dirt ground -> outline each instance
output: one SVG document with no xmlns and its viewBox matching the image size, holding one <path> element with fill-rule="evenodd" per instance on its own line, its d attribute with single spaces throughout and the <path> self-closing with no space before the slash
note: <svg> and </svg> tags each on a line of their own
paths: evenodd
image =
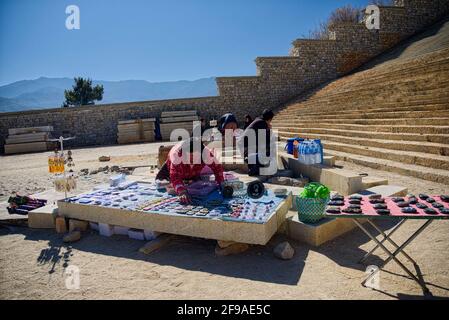
<svg viewBox="0 0 449 320">
<path fill-rule="evenodd" d="M 287 262 L 274 258 L 272 248 L 285 238 L 281 235 L 274 237 L 267 246 L 254 246 L 248 251 L 240 255 L 227 257 L 216 257 L 214 253 L 215 241 L 180 237 L 162 249 L 147 257 L 137 251 L 144 243 L 121 236 L 102 237 L 92 231 L 85 233 L 79 242 L 68 245 L 63 244 L 61 235 L 48 231 L 9 226 L 0 227 L 0 299 L 388 299 L 449 298 L 449 221 L 436 221 L 405 250 L 417 261 L 431 294 L 425 296 L 417 284 L 409 278 L 401 268 L 393 262 L 381 273 L 379 290 L 368 289 L 361 286 L 366 267 L 356 262 L 374 245 L 357 229 L 318 248 L 291 241 L 296 251 L 295 257 Z M 0 157 L 0 201 L 5 200 L 13 190 L 30 194 L 52 188 L 51 176 L 47 173 L 47 158 L 50 153 L 35 154 Z M 73 155 L 77 171 L 85 168 L 92 169 L 107 165 L 147 165 L 155 162 L 158 144 L 143 144 L 139 145 L 75 149 Z M 411 193 L 449 193 L 449 187 L 385 172 L 364 168 L 349 163 L 339 162 L 336 164 L 359 172 L 389 179 L 390 184 L 408 186 Z M 84 191 L 101 182 L 106 182 L 110 174 L 99 173 L 88 177 L 80 177 L 78 192 Z M 80 288 L 76 290 L 67 290 L 65 269 L 69 266 L 77 266 L 80 271 Z M 423 223 L 418 221 L 408 221 L 393 237 L 400 244 Z M 379 250 L 369 259 L 368 264 L 378 264 L 387 257 Z M 109 163 L 97 162 L 100 155 L 113 156 Z M 384 222 L 381 227 L 386 230 L 392 227 L 391 222 Z M 412 265 L 402 258 L 412 270 Z"/>
</svg>

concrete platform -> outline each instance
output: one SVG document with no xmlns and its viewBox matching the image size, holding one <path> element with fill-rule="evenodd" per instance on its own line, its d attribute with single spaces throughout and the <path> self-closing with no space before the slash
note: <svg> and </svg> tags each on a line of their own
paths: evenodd
<svg viewBox="0 0 449 320">
<path fill-rule="evenodd" d="M 58 213 L 58 208 L 56 204 L 52 204 L 33 210 L 28 213 L 28 227 L 36 229 L 55 229 L 55 219 Z"/>
<path fill-rule="evenodd" d="M 319 182 L 327 186 L 332 190 L 344 195 L 350 195 L 362 190 L 378 185 L 388 184 L 388 180 L 372 177 L 363 177 L 355 172 L 330 166 L 325 164 L 321 165 L 306 165 L 301 163 L 291 155 L 284 153 L 280 156 L 287 164 L 290 170 L 293 170 L 296 177 L 302 175 L 308 177 L 312 181 Z M 329 159 L 329 163 L 334 163 L 334 159 Z"/>
<path fill-rule="evenodd" d="M 288 210 L 291 208 L 291 195 L 281 203 L 266 223 L 262 224 L 219 220 L 220 219 L 212 219 L 147 213 L 94 206 L 58 201 L 59 215 L 64 217 L 93 222 L 139 229 L 148 229 L 158 232 L 203 238 L 252 244 L 265 245 L 278 230 L 285 221 Z"/>
<path fill-rule="evenodd" d="M 356 227 L 352 220 L 348 219 L 338 219 L 326 218 L 315 224 L 309 224 L 299 221 L 297 211 L 289 211 L 285 225 L 281 228 L 288 237 L 308 244 L 317 247 L 346 233 L 350 231 Z M 384 197 L 391 196 L 405 196 L 407 193 L 407 188 L 399 186 L 383 185 L 385 186 L 378 186 L 362 191 L 356 194 L 364 195 L 375 194 L 375 193 L 383 195 Z"/>
</svg>

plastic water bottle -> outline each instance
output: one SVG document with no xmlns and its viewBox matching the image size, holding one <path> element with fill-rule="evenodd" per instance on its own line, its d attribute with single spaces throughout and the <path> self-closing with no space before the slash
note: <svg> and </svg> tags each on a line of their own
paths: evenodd
<svg viewBox="0 0 449 320">
<path fill-rule="evenodd" d="M 316 158 L 315 163 L 320 164 L 323 162 L 323 151 L 322 147 L 321 140 L 317 139 L 318 140 L 314 140 L 314 142 L 316 146 Z"/>
<path fill-rule="evenodd" d="M 312 155 L 311 157 L 312 151 L 310 141 L 308 141 L 305 146 L 305 156 L 306 164 L 309 165 L 312 163 Z"/>
<path fill-rule="evenodd" d="M 305 141 L 303 142 L 301 142 L 298 147 L 298 161 L 302 163 L 305 163 L 305 158 L 304 149 Z"/>
<path fill-rule="evenodd" d="M 313 156 L 314 160 L 314 164 L 316 164 L 320 163 L 321 159 L 320 154 L 320 149 L 318 143 L 315 141 L 313 142 L 314 146 L 314 154 Z"/>
</svg>

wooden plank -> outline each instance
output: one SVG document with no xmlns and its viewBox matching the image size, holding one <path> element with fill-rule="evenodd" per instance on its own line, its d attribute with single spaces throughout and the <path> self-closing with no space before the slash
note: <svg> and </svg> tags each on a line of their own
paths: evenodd
<svg viewBox="0 0 449 320">
<path fill-rule="evenodd" d="M 21 153 L 32 152 L 43 151 L 47 151 L 48 145 L 47 147 L 47 142 L 31 142 L 33 143 L 12 144 L 8 144 L 4 146 L 5 150 L 5 154 L 12 154 Z"/>
<path fill-rule="evenodd" d="M 168 117 L 184 116 L 188 116 L 197 115 L 197 111 L 195 110 L 188 110 L 184 111 L 166 111 L 161 113 L 161 118 Z"/>
<path fill-rule="evenodd" d="M 49 132 L 53 131 L 53 127 L 51 126 L 43 126 L 41 127 L 37 127 L 17 128 L 12 128 L 8 130 L 8 134 L 11 135 L 23 134 L 39 132 Z"/>
<path fill-rule="evenodd" d="M 177 122 L 194 121 L 198 121 L 199 119 L 199 117 L 197 116 L 186 116 L 184 117 L 173 117 L 161 118 L 161 123 L 172 123 Z"/>
<path fill-rule="evenodd" d="M 135 124 L 139 122 L 139 120 L 137 119 L 135 120 L 124 120 L 118 121 L 118 123 L 119 125 L 124 124 Z M 149 118 L 145 119 L 140 119 L 140 121 L 144 123 L 149 122 L 155 122 L 156 120 L 156 118 Z"/>
<path fill-rule="evenodd" d="M 155 131 L 154 129 L 150 129 L 148 130 L 146 129 L 142 131 L 140 130 L 121 130 L 117 132 L 117 135 L 125 135 L 140 134 L 142 132 L 150 132 L 154 133 Z"/>
<path fill-rule="evenodd" d="M 37 142 L 41 142 L 46 141 L 48 137 L 48 133 L 46 132 L 43 132 L 39 133 L 24 134 L 16 135 L 10 135 L 5 141 L 6 144 L 16 144 L 20 143 Z"/>
<path fill-rule="evenodd" d="M 155 137 L 154 134 L 152 135 L 147 134 L 142 137 L 141 139 L 140 135 L 128 136 L 119 136 L 117 139 L 118 143 L 121 144 L 133 143 L 144 142 L 153 142 L 155 141 Z"/>
<path fill-rule="evenodd" d="M 146 130 L 150 130 L 155 128 L 155 125 L 152 123 L 144 123 L 142 124 L 134 124 L 122 125 L 118 125 L 117 128 L 119 130 L 139 130 L 142 128 Z"/>
<path fill-rule="evenodd" d="M 161 130 L 165 128 L 171 128 L 188 127 L 193 127 L 193 122 L 178 122 L 176 123 L 161 123 L 160 126 Z"/>
</svg>

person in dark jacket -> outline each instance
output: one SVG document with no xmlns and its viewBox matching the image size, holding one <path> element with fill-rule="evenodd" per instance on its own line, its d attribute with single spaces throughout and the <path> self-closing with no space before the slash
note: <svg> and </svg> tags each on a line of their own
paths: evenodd
<svg viewBox="0 0 449 320">
<path fill-rule="evenodd" d="M 246 129 L 242 136 L 243 136 L 244 150 L 244 159 L 248 166 L 250 176 L 255 176 L 260 175 L 260 167 L 266 167 L 270 164 L 263 164 L 259 161 L 261 156 L 262 151 L 266 157 L 270 157 L 271 152 L 270 149 L 271 122 L 274 117 L 273 111 L 269 110 L 264 110 L 261 116 L 256 118 Z M 264 145 L 264 150 L 260 150 L 259 139 L 259 131 L 264 129 L 266 141 Z M 252 141 L 251 143 L 252 148 L 250 148 L 248 137 L 251 137 L 250 130 L 254 130 L 256 141 L 254 146 Z"/>
<path fill-rule="evenodd" d="M 244 128 L 242 129 L 246 130 L 248 127 L 253 121 L 252 117 L 249 115 L 245 115 Z"/>
</svg>

